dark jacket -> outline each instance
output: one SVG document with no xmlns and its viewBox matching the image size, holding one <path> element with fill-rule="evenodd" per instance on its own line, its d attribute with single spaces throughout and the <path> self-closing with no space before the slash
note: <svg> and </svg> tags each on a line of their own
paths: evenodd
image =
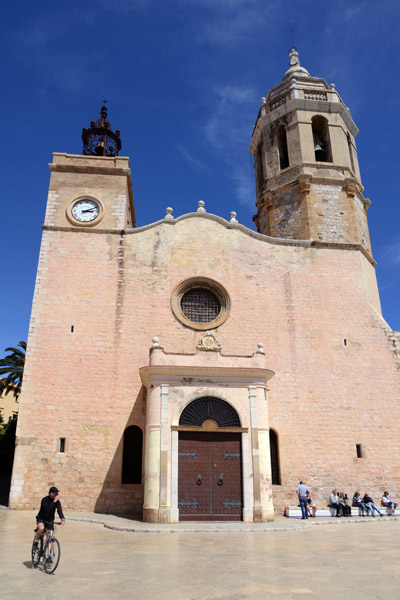
<svg viewBox="0 0 400 600">
<path fill-rule="evenodd" d="M 60 501 L 55 502 L 50 496 L 47 496 L 42 499 L 40 509 L 38 514 L 36 518 L 45 522 L 53 522 L 55 517 L 55 511 L 57 510 L 60 519 L 64 519 L 64 515 L 62 509 Z"/>
<path fill-rule="evenodd" d="M 366 495 L 365 495 L 362 500 L 363 503 L 373 503 L 373 502 L 372 498 Z"/>
</svg>

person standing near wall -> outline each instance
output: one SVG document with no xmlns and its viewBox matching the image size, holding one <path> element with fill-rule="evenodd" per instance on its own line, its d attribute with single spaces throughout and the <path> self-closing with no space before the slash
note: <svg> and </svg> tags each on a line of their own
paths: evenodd
<svg viewBox="0 0 400 600">
<path fill-rule="evenodd" d="M 303 481 L 299 481 L 301 482 L 297 488 L 297 494 L 299 499 L 300 507 L 301 507 L 302 519 L 307 519 L 308 517 L 307 500 L 307 494 L 311 494 L 309 488 L 305 485 Z"/>
</svg>

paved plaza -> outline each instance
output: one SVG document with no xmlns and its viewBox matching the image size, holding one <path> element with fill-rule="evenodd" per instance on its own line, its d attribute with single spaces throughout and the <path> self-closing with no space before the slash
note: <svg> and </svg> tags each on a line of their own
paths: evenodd
<svg viewBox="0 0 400 600">
<path fill-rule="evenodd" d="M 57 532 L 62 548 L 60 565 L 53 576 L 31 567 L 30 548 L 34 524 L 34 513 L 0 510 L 0 600 L 100 599 L 181 600 L 262 600 L 270 598 L 285 599 L 400 600 L 400 520 L 387 518 L 351 521 L 342 519 L 335 521 L 309 520 L 304 528 L 300 520 L 279 519 L 265 531 L 187 531 L 170 533 L 121 531 L 106 528 L 97 522 L 87 523 L 69 520 L 64 528 L 59 527 Z M 110 517 L 108 525 L 119 526 L 130 521 Z M 92 515 L 92 519 L 99 519 L 102 515 Z"/>
</svg>

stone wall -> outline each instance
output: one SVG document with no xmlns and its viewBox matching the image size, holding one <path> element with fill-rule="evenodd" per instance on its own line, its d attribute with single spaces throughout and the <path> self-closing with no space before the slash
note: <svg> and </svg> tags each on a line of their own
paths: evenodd
<svg viewBox="0 0 400 600">
<path fill-rule="evenodd" d="M 341 187 L 333 185 L 312 184 L 312 201 L 315 227 L 318 239 L 322 241 L 339 242 L 350 241 L 351 238 L 349 228 L 349 209 L 347 196 L 342 193 Z"/>
<path fill-rule="evenodd" d="M 276 373 L 269 383 L 268 404 L 270 424 L 278 434 L 282 485 L 274 487 L 275 510 L 281 512 L 285 504 L 294 504 L 297 481 L 303 478 L 313 490 L 316 501 L 322 505 L 333 486 L 343 489 L 350 495 L 356 488 L 378 497 L 385 487 L 396 491 L 400 484 L 400 468 L 393 459 L 400 452 L 399 361 L 387 332 L 388 327 L 369 299 L 364 276 L 364 257 L 359 251 L 333 248 L 311 248 L 305 243 L 283 244 L 204 213 L 120 233 L 50 229 L 44 232 L 31 322 L 18 430 L 18 442 L 11 495 L 12 508 L 35 508 L 49 485 L 59 485 L 66 509 L 124 513 L 141 511 L 143 486 L 120 484 L 123 431 L 133 423 L 144 429 L 146 404 L 138 369 L 148 364 L 152 336 L 158 336 L 166 352 L 193 353 L 202 333 L 184 326 L 171 312 L 171 293 L 179 282 L 197 275 L 212 278 L 225 287 L 231 299 L 231 315 L 215 332 L 226 354 L 251 355 L 259 341 L 264 343 L 266 367 Z M 59 437 L 67 438 L 66 453 L 59 453 Z M 356 444 L 362 444 L 364 459 L 356 458 Z"/>
</svg>

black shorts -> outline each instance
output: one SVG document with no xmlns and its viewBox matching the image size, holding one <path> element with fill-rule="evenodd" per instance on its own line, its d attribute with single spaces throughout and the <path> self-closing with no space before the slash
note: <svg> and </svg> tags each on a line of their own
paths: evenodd
<svg viewBox="0 0 400 600">
<path fill-rule="evenodd" d="M 44 527 L 49 530 L 54 528 L 54 521 L 44 521 L 42 518 L 36 517 L 37 525 L 39 525 L 39 523 L 43 523 Z"/>
</svg>

